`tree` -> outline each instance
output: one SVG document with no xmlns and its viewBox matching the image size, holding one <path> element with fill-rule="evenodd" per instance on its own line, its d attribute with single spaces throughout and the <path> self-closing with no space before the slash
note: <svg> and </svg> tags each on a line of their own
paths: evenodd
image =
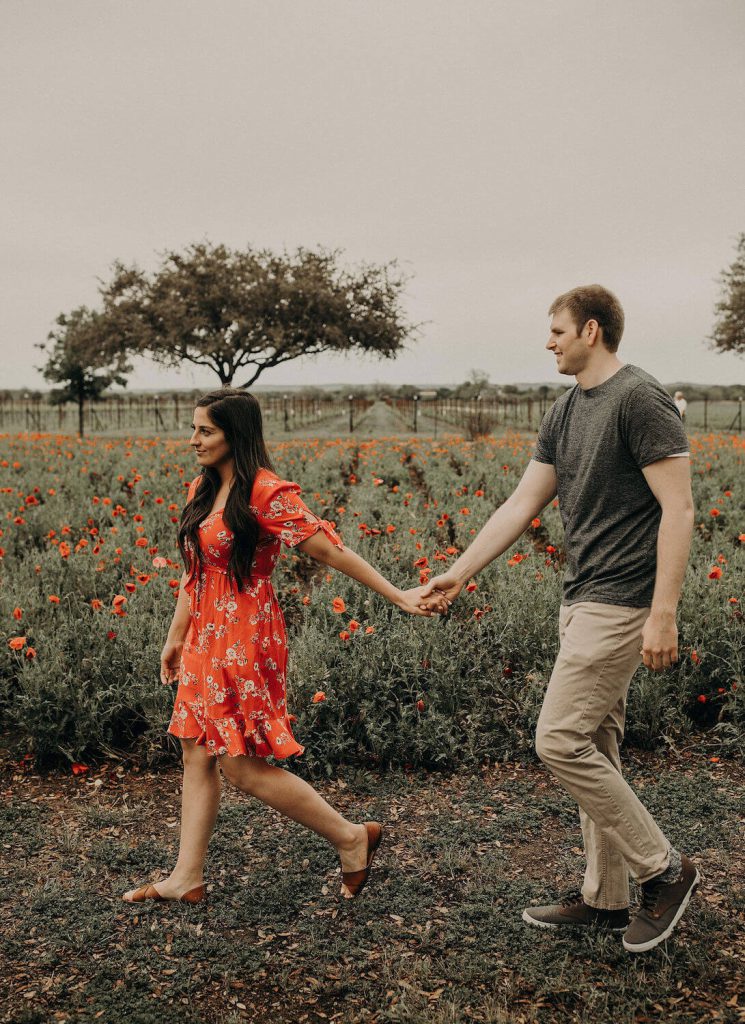
<svg viewBox="0 0 745 1024">
<path fill-rule="evenodd" d="M 737 255 L 731 266 L 720 275 L 722 290 L 721 296 L 715 307 L 717 321 L 710 339 L 712 348 L 723 352 L 732 351 L 740 354 L 745 353 L 745 232 L 739 235 L 736 251 Z"/>
<path fill-rule="evenodd" d="M 399 302 L 405 281 L 394 263 L 381 266 L 364 265 L 355 272 L 338 267 L 338 253 L 300 249 L 294 254 L 276 255 L 267 250 L 232 251 L 224 246 L 203 243 L 191 245 L 184 253 L 166 252 L 153 276 L 116 262 L 112 281 L 102 289 L 107 336 L 119 339 L 129 352 L 147 355 L 164 366 L 178 366 L 184 361 L 214 369 L 223 385 L 229 385 L 242 368 L 251 367 L 240 387 L 249 387 L 266 370 L 296 358 L 328 352 L 366 352 L 393 359 L 416 328 L 406 322 Z"/>
<path fill-rule="evenodd" d="M 124 352 L 115 350 L 113 343 L 102 344 L 102 315 L 83 306 L 75 309 L 68 315 L 62 314 L 55 321 L 57 326 L 49 334 L 46 342 L 38 343 L 35 347 L 46 351 L 49 343 L 54 343 L 45 367 L 36 367 L 48 381 L 65 385 L 50 392 L 51 404 L 74 402 L 78 405 L 78 433 L 82 438 L 84 431 L 84 404 L 86 400 L 97 402 L 105 390 L 113 383 L 126 385 L 125 374 L 131 371 Z"/>
</svg>

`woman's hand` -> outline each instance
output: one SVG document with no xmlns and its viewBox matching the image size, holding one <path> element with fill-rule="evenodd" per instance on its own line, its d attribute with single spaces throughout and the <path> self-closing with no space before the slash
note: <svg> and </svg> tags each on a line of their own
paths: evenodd
<svg viewBox="0 0 745 1024">
<path fill-rule="evenodd" d="M 438 593 L 423 601 L 422 595 L 423 587 L 419 586 L 405 591 L 398 591 L 398 595 L 394 602 L 402 610 L 414 615 L 432 617 L 433 613 L 447 614 L 449 605 L 445 597 Z"/>
<path fill-rule="evenodd" d="M 177 681 L 180 661 L 184 642 L 167 640 L 164 646 L 161 654 L 160 673 L 160 677 L 162 685 L 168 685 Z"/>
</svg>

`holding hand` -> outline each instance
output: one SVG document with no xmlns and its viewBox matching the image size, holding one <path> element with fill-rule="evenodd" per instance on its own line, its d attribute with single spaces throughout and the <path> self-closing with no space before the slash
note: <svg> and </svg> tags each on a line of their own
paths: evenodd
<svg viewBox="0 0 745 1024">
<path fill-rule="evenodd" d="M 414 615 L 431 617 L 435 611 L 441 614 L 446 614 L 449 609 L 449 605 L 446 599 L 440 594 L 432 595 L 427 601 L 423 600 L 423 592 L 425 588 L 420 586 L 404 591 L 399 591 L 394 603 L 402 610 Z"/>
<path fill-rule="evenodd" d="M 431 601 L 438 596 L 442 598 L 447 610 L 458 596 L 464 584 L 462 580 L 451 572 L 447 572 L 431 579 L 421 590 L 420 599 L 425 602 Z"/>
</svg>

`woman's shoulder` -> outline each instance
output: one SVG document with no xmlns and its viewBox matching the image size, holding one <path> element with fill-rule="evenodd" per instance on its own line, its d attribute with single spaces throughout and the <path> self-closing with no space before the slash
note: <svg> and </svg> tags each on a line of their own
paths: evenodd
<svg viewBox="0 0 745 1024">
<path fill-rule="evenodd" d="M 203 473 L 201 473 L 193 479 L 192 479 L 188 486 L 187 495 L 187 501 L 190 501 L 194 496 L 203 477 Z"/>
<path fill-rule="evenodd" d="M 251 500 L 253 505 L 262 505 L 280 493 L 289 491 L 298 493 L 302 490 L 297 483 L 285 480 L 279 476 L 273 471 L 262 467 L 257 473 L 254 481 Z"/>
</svg>

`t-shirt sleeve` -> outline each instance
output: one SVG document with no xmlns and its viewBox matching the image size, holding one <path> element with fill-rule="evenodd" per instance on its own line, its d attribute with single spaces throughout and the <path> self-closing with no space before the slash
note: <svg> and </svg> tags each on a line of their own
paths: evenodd
<svg viewBox="0 0 745 1024">
<path fill-rule="evenodd" d="M 554 423 L 553 406 L 543 416 L 539 429 L 538 437 L 532 458 L 538 462 L 551 465 L 555 465 L 555 443 L 553 425 Z"/>
<path fill-rule="evenodd" d="M 344 544 L 331 523 L 316 516 L 305 504 L 300 497 L 301 488 L 295 483 L 274 478 L 258 479 L 253 498 L 255 503 L 252 507 L 257 519 L 261 530 L 278 537 L 287 547 L 294 547 L 321 530 L 335 546 L 342 548 Z"/>
<path fill-rule="evenodd" d="M 641 469 L 666 457 L 689 454 L 688 439 L 680 416 L 672 399 L 662 387 L 641 383 L 631 392 L 626 400 L 622 425 L 624 433 L 623 439 L 630 453 Z"/>
</svg>

